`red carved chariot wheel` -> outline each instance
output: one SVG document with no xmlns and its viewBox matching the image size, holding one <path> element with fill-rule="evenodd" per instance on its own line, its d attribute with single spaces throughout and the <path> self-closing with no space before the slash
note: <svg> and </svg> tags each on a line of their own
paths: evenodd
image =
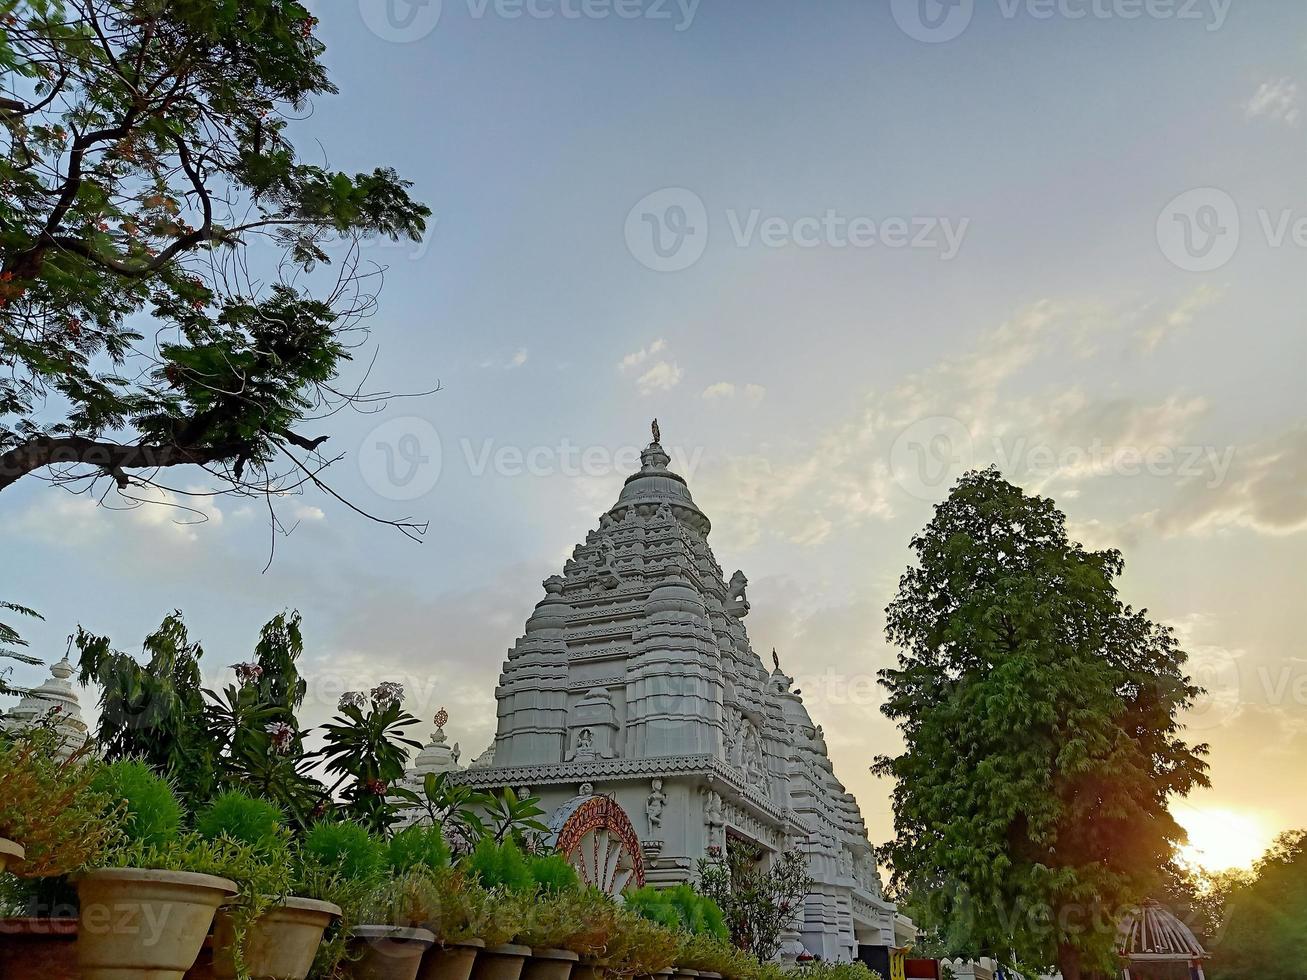
<svg viewBox="0 0 1307 980">
<path fill-rule="evenodd" d="M 639 839 L 627 814 L 610 796 L 589 795 L 575 798 L 559 808 L 551 820 L 551 828 L 555 834 L 554 846 L 575 868 L 583 881 L 612 896 L 620 895 L 627 886 L 642 887 L 645 879 L 644 863 Z"/>
</svg>

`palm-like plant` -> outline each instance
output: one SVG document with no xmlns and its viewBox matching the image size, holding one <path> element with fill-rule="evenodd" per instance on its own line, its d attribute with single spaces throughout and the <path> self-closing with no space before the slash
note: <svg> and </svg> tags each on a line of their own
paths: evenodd
<svg viewBox="0 0 1307 980">
<path fill-rule="evenodd" d="M 337 777 L 329 789 L 332 796 L 340 791 L 347 814 L 376 833 L 383 833 L 399 819 L 399 797 L 392 793 L 392 785 L 404 777 L 410 749 L 421 749 L 421 744 L 404 733 L 419 720 L 402 707 L 403 691 L 399 685 L 386 682 L 371 690 L 369 698 L 355 692 L 343 696 L 338 706 L 340 715 L 322 727 L 326 744 L 317 754 L 324 760 L 324 770 Z"/>
<path fill-rule="evenodd" d="M 8 659 L 31 665 L 39 665 L 41 660 L 17 649 L 28 645 L 15 628 L 0 621 L 0 658 Z M 38 619 L 44 618 L 34 610 L 16 603 L 0 600 L 0 611 Z M 10 668 L 0 669 L 0 695 L 25 693 L 6 684 Z"/>
<path fill-rule="evenodd" d="M 418 792 L 401 786 L 393 788 L 392 795 L 407 804 L 407 808 L 420 811 L 422 821 L 440 827 L 446 841 L 461 851 L 469 850 L 474 842 L 487 835 L 487 828 L 481 812 L 496 805 L 492 795 L 455 782 L 450 772 L 426 773 Z"/>
</svg>

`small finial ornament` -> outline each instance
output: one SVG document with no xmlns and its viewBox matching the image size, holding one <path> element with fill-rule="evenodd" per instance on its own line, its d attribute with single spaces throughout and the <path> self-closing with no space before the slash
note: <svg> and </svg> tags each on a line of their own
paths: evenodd
<svg viewBox="0 0 1307 980">
<path fill-rule="evenodd" d="M 652 441 L 655 443 L 661 443 L 661 433 L 658 419 L 654 418 L 651 425 L 652 437 Z"/>
<path fill-rule="evenodd" d="M 772 653 L 773 662 L 776 670 L 780 671 L 780 666 L 779 657 L 777 652 L 775 648 L 773 648 Z"/>
<path fill-rule="evenodd" d="M 438 729 L 442 729 L 448 721 L 449 717 L 447 710 L 442 706 L 435 715 L 434 721 Z"/>
</svg>

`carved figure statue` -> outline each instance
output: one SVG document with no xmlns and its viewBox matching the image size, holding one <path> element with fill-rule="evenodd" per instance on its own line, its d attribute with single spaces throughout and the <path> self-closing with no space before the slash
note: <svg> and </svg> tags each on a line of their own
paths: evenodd
<svg viewBox="0 0 1307 980">
<path fill-rule="evenodd" d="M 667 797 L 663 790 L 663 779 L 654 778 L 651 784 L 651 791 L 647 804 L 646 810 L 651 834 L 655 834 L 661 830 L 663 812 L 667 802 Z"/>
<path fill-rule="evenodd" d="M 652 441 L 655 443 L 661 443 L 661 434 L 658 419 L 654 418 L 651 425 Z"/>
<path fill-rule="evenodd" d="M 737 618 L 742 618 L 748 613 L 750 606 L 746 595 L 748 583 L 747 578 L 742 571 L 737 570 L 730 579 L 727 588 L 727 594 L 726 611 Z"/>
</svg>

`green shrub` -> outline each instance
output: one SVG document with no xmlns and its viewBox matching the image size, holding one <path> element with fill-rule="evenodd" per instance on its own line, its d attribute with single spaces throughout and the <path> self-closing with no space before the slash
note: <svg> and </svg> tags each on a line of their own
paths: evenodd
<svg viewBox="0 0 1307 980">
<path fill-rule="evenodd" d="M 596 889 L 575 887 L 552 893 L 545 893 L 526 905 L 522 928 L 514 942 L 538 948 L 551 948 L 568 950 L 586 958 L 597 956 L 607 948 L 616 922 L 617 906 L 609 897 Z"/>
<path fill-rule="evenodd" d="M 122 804 L 122 831 L 128 841 L 147 846 L 163 846 L 179 837 L 183 810 L 170 783 L 158 775 L 143 761 L 123 759 L 104 766 L 95 776 L 91 787 Z"/>
<path fill-rule="evenodd" d="M 483 838 L 477 845 L 467 860 L 468 869 L 483 888 L 490 889 L 501 888 L 520 893 L 531 891 L 536 885 L 526 858 L 512 839 L 499 844 L 488 838 Z"/>
<path fill-rule="evenodd" d="M 801 965 L 790 975 L 801 980 L 883 980 L 879 973 L 871 970 L 862 962 L 836 963 L 821 961 L 813 961 Z"/>
<path fill-rule="evenodd" d="M 364 881 L 376 878 L 383 872 L 387 858 L 387 850 L 385 842 L 373 836 L 361 825 L 351 822 L 321 822 L 314 825 L 306 834 L 302 844 L 303 853 L 329 872 L 351 881 Z"/>
<path fill-rule="evenodd" d="M 236 789 L 223 793 L 197 814 L 194 827 L 204 837 L 213 841 L 224 836 L 234 841 L 258 848 L 276 844 L 283 836 L 285 829 L 285 818 L 281 809 L 266 800 L 258 799 Z"/>
<path fill-rule="evenodd" d="M 574 867 L 560 854 L 533 856 L 529 861 L 529 871 L 534 882 L 543 893 L 554 895 L 579 888 L 579 879 Z"/>
<path fill-rule="evenodd" d="M 395 834 L 388 844 L 388 863 L 391 871 L 398 874 L 420 868 L 435 871 L 447 867 L 450 862 L 450 851 L 444 840 L 440 826 L 435 824 L 409 826 Z"/>
<path fill-rule="evenodd" d="M 730 937 L 721 908 L 712 900 L 695 892 L 689 885 L 682 884 L 662 890 L 649 886 L 626 892 L 626 905 L 642 917 L 669 928 L 690 934 L 701 934 L 725 941 Z"/>
</svg>

